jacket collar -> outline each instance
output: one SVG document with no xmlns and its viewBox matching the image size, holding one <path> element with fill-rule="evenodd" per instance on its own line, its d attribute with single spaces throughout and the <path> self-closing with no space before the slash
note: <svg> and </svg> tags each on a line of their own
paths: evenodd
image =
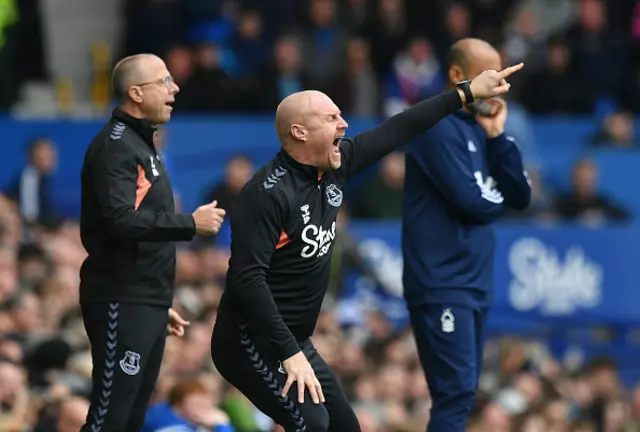
<svg viewBox="0 0 640 432">
<path fill-rule="evenodd" d="M 155 150 L 154 135 L 156 132 L 156 128 L 149 120 L 137 118 L 132 116 L 119 108 L 115 108 L 112 113 L 112 118 L 120 121 L 124 123 L 136 132 L 140 136 Z"/>
<path fill-rule="evenodd" d="M 299 162 L 292 157 L 282 148 L 278 154 L 277 153 L 277 158 L 284 168 L 288 169 L 292 171 L 300 174 L 306 178 L 312 179 L 317 182 L 319 176 L 317 167 L 311 165 L 307 165 Z"/>
<path fill-rule="evenodd" d="M 461 109 L 460 109 L 455 112 L 455 116 L 456 116 L 462 120 L 466 121 L 466 122 L 474 124 L 477 123 L 476 119 L 474 115 L 468 112 Z"/>
</svg>

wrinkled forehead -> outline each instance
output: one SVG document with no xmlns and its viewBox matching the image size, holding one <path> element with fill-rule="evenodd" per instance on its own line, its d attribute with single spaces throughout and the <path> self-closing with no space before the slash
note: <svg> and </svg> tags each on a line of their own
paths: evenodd
<svg viewBox="0 0 640 432">
<path fill-rule="evenodd" d="M 313 115 L 317 116 L 328 115 L 333 115 L 340 114 L 340 110 L 334 102 L 327 96 L 323 94 L 315 94 L 311 96 L 310 103 L 310 111 Z"/>
</svg>

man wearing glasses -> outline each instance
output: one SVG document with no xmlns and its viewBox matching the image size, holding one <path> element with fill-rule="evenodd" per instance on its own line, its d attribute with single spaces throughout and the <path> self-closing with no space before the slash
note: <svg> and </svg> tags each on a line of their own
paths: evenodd
<svg viewBox="0 0 640 432">
<path fill-rule="evenodd" d="M 190 241 L 196 234 L 211 235 L 218 232 L 225 213 L 215 201 L 199 208 L 192 214 L 176 214 L 172 186 L 162 160 L 154 144 L 155 127 L 169 121 L 175 96 L 179 91 L 163 61 L 156 56 L 144 54 L 125 58 L 115 66 L 112 76 L 113 90 L 118 103 L 108 124 L 96 135 L 86 152 L 82 172 L 81 238 L 88 255 L 80 271 L 80 301 L 86 331 L 90 340 L 93 360 L 91 407 L 82 431 L 141 431 L 148 402 L 156 383 L 164 351 L 166 335 L 182 336 L 187 323 L 171 308 L 174 288 L 176 257 L 175 241 Z"/>
</svg>

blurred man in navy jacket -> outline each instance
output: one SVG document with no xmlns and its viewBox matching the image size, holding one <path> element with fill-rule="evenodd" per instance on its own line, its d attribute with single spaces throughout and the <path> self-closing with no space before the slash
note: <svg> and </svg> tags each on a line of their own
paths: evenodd
<svg viewBox="0 0 640 432">
<path fill-rule="evenodd" d="M 461 432 L 466 429 L 467 417 L 473 406 L 482 362 L 485 322 L 492 303 L 494 238 L 492 223 L 506 208 L 525 209 L 530 202 L 530 184 L 514 139 L 503 133 L 508 108 L 503 100 L 493 99 L 486 101 L 476 101 L 467 108 L 445 118 L 410 145 L 406 160 L 406 173 L 403 214 L 404 295 L 408 305 L 422 365 L 426 375 L 433 402 L 428 432 Z M 461 81 L 472 79 L 485 69 L 502 70 L 500 54 L 486 42 L 475 39 L 463 39 L 453 46 L 448 59 L 448 78 L 451 88 Z"/>
</svg>

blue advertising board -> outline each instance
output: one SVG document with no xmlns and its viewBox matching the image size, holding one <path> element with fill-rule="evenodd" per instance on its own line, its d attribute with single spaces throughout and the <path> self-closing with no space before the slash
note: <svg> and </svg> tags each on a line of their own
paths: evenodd
<svg viewBox="0 0 640 432">
<path fill-rule="evenodd" d="M 248 155 L 257 167 L 273 157 L 279 149 L 272 116 L 240 117 L 223 116 L 189 117 L 176 116 L 167 126 L 168 148 L 164 156 L 171 169 L 172 180 L 179 192 L 185 209 L 190 210 L 201 204 L 203 190 L 209 185 L 220 180 L 224 173 L 224 168 L 230 157 L 238 153 Z M 572 164 L 581 156 L 590 156 L 596 158 L 600 171 L 600 187 L 603 192 L 630 208 L 632 214 L 640 210 L 640 197 L 630 185 L 640 183 L 640 170 L 635 169 L 640 163 L 640 153 L 632 151 L 588 149 L 585 143 L 593 129 L 593 118 L 559 120 L 536 118 L 531 121 L 530 129 L 536 133 L 530 140 L 531 149 L 540 154 L 546 182 L 552 188 L 565 189 L 569 183 Z M 56 142 L 59 152 L 59 165 L 53 179 L 56 201 L 63 214 L 74 217 L 79 215 L 80 180 L 79 174 L 85 151 L 91 139 L 102 127 L 106 119 L 66 120 L 16 120 L 0 116 L 4 154 L 0 161 L 0 186 L 5 187 L 25 163 L 25 146 L 28 140 L 38 137 L 49 137 Z M 348 119 L 349 123 L 348 135 L 352 135 L 377 125 L 380 119 Z"/>
<path fill-rule="evenodd" d="M 640 301 L 638 263 L 640 255 L 640 231 L 635 228 L 601 228 L 597 230 L 579 227 L 551 227 L 496 225 L 497 246 L 495 256 L 495 303 L 490 322 L 492 329 L 529 330 L 534 331 L 542 326 L 590 326 L 604 323 L 621 326 L 640 326 Z M 362 276 L 348 274 L 345 293 L 348 299 L 355 299 L 355 304 L 378 308 L 399 327 L 407 323 L 407 314 L 402 297 L 402 260 L 399 223 L 353 223 L 349 231 L 359 241 L 361 253 L 371 265 L 382 284 L 373 284 Z"/>
</svg>

